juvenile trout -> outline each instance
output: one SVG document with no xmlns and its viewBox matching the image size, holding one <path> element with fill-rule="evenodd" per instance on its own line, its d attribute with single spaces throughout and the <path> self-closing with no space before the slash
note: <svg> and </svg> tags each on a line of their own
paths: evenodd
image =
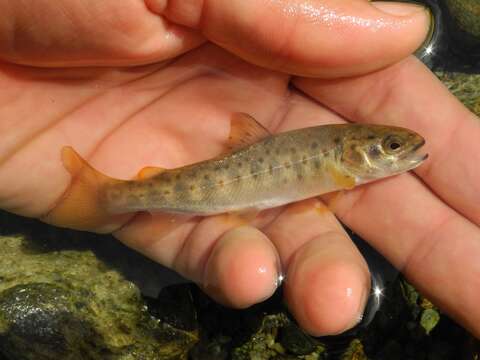
<svg viewBox="0 0 480 360">
<path fill-rule="evenodd" d="M 62 154 L 63 163 L 72 176 L 72 183 L 62 199 L 47 217 L 47 221 L 63 226 L 84 229 L 100 226 L 112 215 L 144 211 L 155 211 L 207 215 L 245 210 L 260 210 L 286 204 L 337 190 L 348 189 L 378 179 L 408 171 L 420 165 L 428 156 L 417 151 L 426 143 L 421 136 L 411 130 L 389 126 L 352 124 L 326 125 L 295 130 L 273 135 L 247 114 L 236 114 L 232 120 L 229 141 L 230 152 L 222 156 L 174 169 L 144 168 L 136 179 L 128 181 L 113 179 L 99 173 L 91 167 L 70 147 L 64 147 Z"/>
</svg>

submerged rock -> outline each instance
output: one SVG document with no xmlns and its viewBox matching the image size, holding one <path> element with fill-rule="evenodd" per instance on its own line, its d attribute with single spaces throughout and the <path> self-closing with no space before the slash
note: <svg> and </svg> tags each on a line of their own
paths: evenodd
<svg viewBox="0 0 480 360">
<path fill-rule="evenodd" d="M 296 325 L 289 319 L 285 313 L 278 313 L 264 316 L 260 326 L 250 337 L 246 342 L 241 345 L 234 348 L 231 355 L 232 360 L 262 360 L 275 359 L 279 360 L 284 359 L 303 359 L 318 360 L 326 358 L 326 349 L 324 344 L 317 340 L 307 335 Z"/>
<path fill-rule="evenodd" d="M 476 40 L 480 42 L 480 2 L 477 0 L 444 0 L 451 15 L 455 20 L 461 30 L 471 35 L 476 38 Z"/>
<path fill-rule="evenodd" d="M 180 329 L 151 315 L 137 287 L 116 271 L 108 267 L 90 251 L 69 250 L 48 252 L 33 250 L 29 241 L 23 236 L 0 237 L 0 351 L 7 359 L 83 359 L 186 359 L 189 350 L 198 339 L 196 329 L 186 330 Z"/>
</svg>

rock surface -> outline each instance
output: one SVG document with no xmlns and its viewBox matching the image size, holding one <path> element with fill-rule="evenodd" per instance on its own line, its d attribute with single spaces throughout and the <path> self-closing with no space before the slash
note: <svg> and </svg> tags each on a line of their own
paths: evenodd
<svg viewBox="0 0 480 360">
<path fill-rule="evenodd" d="M 70 250 L 42 251 L 38 246 L 23 235 L 0 237 L 0 352 L 10 359 L 186 359 L 188 351 L 198 339 L 196 329 L 189 331 L 177 328 L 149 314 L 145 302 L 136 286 L 100 260 L 90 250 Z"/>
</svg>

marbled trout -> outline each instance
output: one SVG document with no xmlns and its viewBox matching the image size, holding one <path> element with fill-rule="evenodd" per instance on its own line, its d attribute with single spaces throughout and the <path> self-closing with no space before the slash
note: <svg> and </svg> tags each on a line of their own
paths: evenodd
<svg viewBox="0 0 480 360">
<path fill-rule="evenodd" d="M 326 125 L 300 129 L 273 135 L 247 114 L 237 114 L 232 118 L 229 142 L 230 152 L 222 156 L 174 169 L 144 168 L 135 180 L 116 180 L 99 173 L 91 167 L 70 147 L 63 148 L 63 163 L 72 176 L 72 183 L 64 196 L 47 218 L 50 222 L 81 229 L 102 223 L 100 218 L 110 215 L 143 211 L 157 211 L 198 215 L 206 215 L 271 208 L 333 191 L 352 188 L 358 185 L 413 169 L 428 157 L 417 152 L 426 142 L 421 136 L 411 130 L 390 126 L 351 124 Z M 78 217 L 67 214 L 77 209 Z"/>
</svg>

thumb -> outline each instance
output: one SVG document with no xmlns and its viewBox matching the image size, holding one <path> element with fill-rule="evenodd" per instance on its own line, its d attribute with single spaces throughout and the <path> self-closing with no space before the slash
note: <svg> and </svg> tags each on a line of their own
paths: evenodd
<svg viewBox="0 0 480 360">
<path fill-rule="evenodd" d="M 287 0 L 269 1 L 247 0 L 145 0 L 151 11 L 161 15 L 174 23 L 198 30 L 211 41 L 247 60 L 258 65 L 298 75 L 328 77 L 348 76 L 376 70 L 398 61 L 418 49 L 429 33 L 431 15 L 427 8 L 417 4 L 388 2 L 369 2 L 362 0 Z"/>
</svg>

